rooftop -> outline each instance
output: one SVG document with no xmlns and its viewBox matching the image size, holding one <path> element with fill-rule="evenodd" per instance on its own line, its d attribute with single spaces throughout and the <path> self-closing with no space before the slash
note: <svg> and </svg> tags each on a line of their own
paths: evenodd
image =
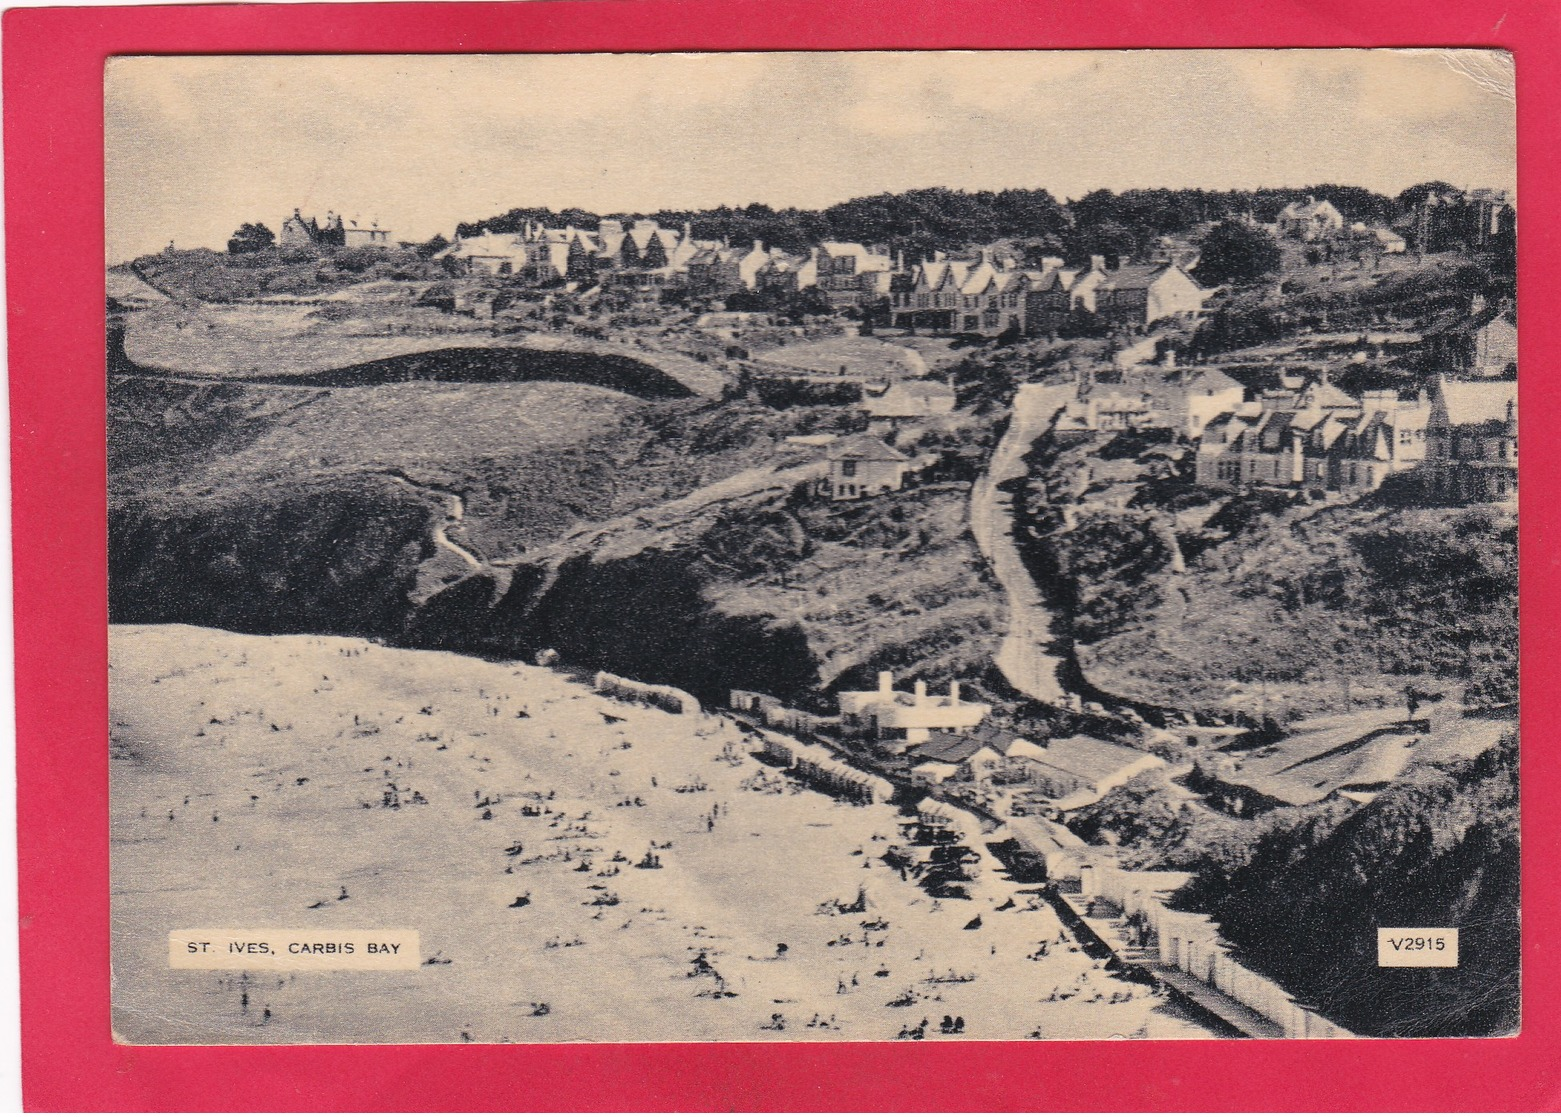
<svg viewBox="0 0 1561 1117">
<path fill-rule="evenodd" d="M 829 461 L 861 460 L 870 461 L 905 462 L 910 460 L 907 456 L 894 449 L 879 439 L 864 434 L 842 439 L 833 445 L 828 455 Z"/>
<path fill-rule="evenodd" d="M 1081 735 L 1053 740 L 1040 748 L 1044 764 L 1092 782 L 1106 778 L 1152 755 L 1130 747 Z M 1036 755 L 1026 749 L 1025 755 Z"/>
</svg>

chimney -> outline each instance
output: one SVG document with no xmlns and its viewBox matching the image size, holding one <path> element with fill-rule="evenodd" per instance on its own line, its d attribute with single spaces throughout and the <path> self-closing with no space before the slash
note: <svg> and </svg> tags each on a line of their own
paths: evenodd
<svg viewBox="0 0 1561 1117">
<path fill-rule="evenodd" d="M 756 239 L 753 242 L 753 251 L 756 252 L 763 253 L 764 249 L 762 240 Z"/>
<path fill-rule="evenodd" d="M 1175 368 L 1177 363 L 1177 355 L 1175 349 L 1167 349 L 1164 354 L 1163 361 L 1166 368 Z"/>
<path fill-rule="evenodd" d="M 951 681 L 949 685 L 949 704 L 957 707 L 960 703 L 960 683 L 957 681 Z"/>
<path fill-rule="evenodd" d="M 682 228 L 682 238 L 686 241 L 691 239 L 691 222 L 685 221 Z"/>
<path fill-rule="evenodd" d="M 1092 255 L 1090 258 L 1092 271 L 1105 271 L 1105 255 Z"/>
<path fill-rule="evenodd" d="M 880 694 L 884 696 L 890 695 L 893 690 L 893 674 L 889 671 L 880 671 L 878 675 L 878 689 Z"/>
<path fill-rule="evenodd" d="M 925 680 L 917 679 L 914 684 L 915 704 L 918 708 L 927 705 L 927 689 Z"/>
</svg>

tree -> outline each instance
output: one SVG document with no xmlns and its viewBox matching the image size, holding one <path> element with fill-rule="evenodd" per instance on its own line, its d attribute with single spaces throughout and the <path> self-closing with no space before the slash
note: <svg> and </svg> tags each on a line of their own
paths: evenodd
<svg viewBox="0 0 1561 1117">
<path fill-rule="evenodd" d="M 785 301 L 783 314 L 794 322 L 801 322 L 804 318 L 829 315 L 833 313 L 833 308 L 827 295 L 816 287 L 809 287 L 800 291 L 789 294 Z"/>
<path fill-rule="evenodd" d="M 414 250 L 418 256 L 424 259 L 430 259 L 449 246 L 450 242 L 439 233 L 435 233 L 433 237 L 427 241 L 415 246 Z"/>
<path fill-rule="evenodd" d="M 1215 286 L 1227 283 L 1254 282 L 1277 271 L 1281 261 L 1281 251 L 1274 237 L 1261 227 L 1242 221 L 1227 219 L 1214 227 L 1204 240 L 1196 273 L 1197 280 L 1206 286 Z"/>
<path fill-rule="evenodd" d="M 274 245 L 276 236 L 262 223 L 244 223 L 227 242 L 227 250 L 230 255 L 259 252 Z"/>
<path fill-rule="evenodd" d="M 1400 214 L 1405 214 L 1417 208 L 1432 194 L 1457 193 L 1456 187 L 1444 181 L 1435 180 L 1414 185 L 1401 192 L 1395 200 Z"/>
</svg>

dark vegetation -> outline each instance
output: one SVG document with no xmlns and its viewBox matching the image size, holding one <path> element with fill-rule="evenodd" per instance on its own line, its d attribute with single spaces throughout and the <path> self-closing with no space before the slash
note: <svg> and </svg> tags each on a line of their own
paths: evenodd
<svg viewBox="0 0 1561 1117">
<path fill-rule="evenodd" d="M 1518 754 L 1516 740 L 1512 738 L 1474 760 L 1424 768 L 1359 809 L 1331 802 L 1271 825 L 1257 840 L 1210 847 L 1196 863 L 1194 880 L 1175 897 L 1178 905 L 1212 915 L 1241 954 L 1292 993 L 1350 1029 L 1371 1036 L 1509 1035 L 1518 1028 L 1520 957 L 1519 909 Z M 1459 927 L 1460 961 L 1456 968 L 1399 969 L 1377 967 L 1377 927 Z"/>
<path fill-rule="evenodd" d="M 1277 272 L 1283 255 L 1273 235 L 1261 228 L 1241 221 L 1227 219 L 1214 226 L 1203 241 L 1195 276 L 1203 286 L 1213 287 L 1229 283 L 1250 283 Z"/>
<path fill-rule="evenodd" d="M 412 248 L 293 246 L 280 248 L 264 243 L 263 226 L 247 226 L 236 234 L 227 254 L 204 249 L 171 250 L 138 258 L 130 264 L 133 271 L 149 284 L 176 299 L 191 299 L 218 303 L 237 302 L 281 294 L 300 296 L 323 293 L 371 280 L 439 279 L 445 272 Z"/>
<path fill-rule="evenodd" d="M 1276 342 L 1304 331 L 1363 331 L 1393 327 L 1420 328 L 1444 316 L 1467 314 L 1471 299 L 1478 294 L 1492 304 L 1512 296 L 1515 284 L 1513 274 L 1492 264 L 1445 257 L 1429 257 L 1421 262 L 1374 270 L 1369 263 L 1345 266 L 1332 274 L 1316 268 L 1286 280 L 1280 292 L 1271 284 L 1238 288 L 1217 296 L 1188 344 L 1188 354 L 1198 360 L 1240 349 Z"/>
<path fill-rule="evenodd" d="M 109 611 L 112 622 L 196 624 L 252 633 L 324 632 L 379 636 L 399 629 L 418 563 L 433 551 L 427 535 L 434 509 L 382 478 L 363 477 L 350 484 L 299 485 L 255 499 L 256 494 L 237 492 L 215 503 L 190 505 L 157 499 L 119 499 L 114 502 L 109 535 Z"/>
<path fill-rule="evenodd" d="M 606 388 L 649 399 L 675 399 L 691 397 L 694 393 L 673 377 L 646 362 L 622 355 L 506 347 L 469 347 L 407 354 L 316 373 L 305 373 L 276 378 L 279 383 L 325 387 L 357 387 L 418 381 L 490 383 L 537 381 L 566 381 Z M 265 378 L 251 376 L 252 381 L 265 382 Z"/>
</svg>

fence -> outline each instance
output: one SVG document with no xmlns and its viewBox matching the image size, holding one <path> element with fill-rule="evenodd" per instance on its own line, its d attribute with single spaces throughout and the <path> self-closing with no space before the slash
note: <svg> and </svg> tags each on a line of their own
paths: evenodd
<svg viewBox="0 0 1561 1117">
<path fill-rule="evenodd" d="M 1186 873 L 1125 871 L 1107 855 L 1090 858 L 1067 850 L 1072 855 L 1057 858 L 1059 868 L 1076 863 L 1083 894 L 1111 902 L 1155 944 L 1161 964 L 1179 970 L 1235 1000 L 1280 1027 L 1285 1038 L 1351 1038 L 1353 1034 L 1297 1002 L 1278 984 L 1242 965 L 1232 957 L 1229 946 L 1219 939 L 1219 925 L 1206 915 L 1173 910 L 1165 905 L 1165 897 L 1187 878 Z"/>
<path fill-rule="evenodd" d="M 594 688 L 597 692 L 616 698 L 653 705 L 672 713 L 687 716 L 699 716 L 702 712 L 700 704 L 690 693 L 668 686 L 644 683 L 602 671 L 596 674 Z"/>
</svg>

